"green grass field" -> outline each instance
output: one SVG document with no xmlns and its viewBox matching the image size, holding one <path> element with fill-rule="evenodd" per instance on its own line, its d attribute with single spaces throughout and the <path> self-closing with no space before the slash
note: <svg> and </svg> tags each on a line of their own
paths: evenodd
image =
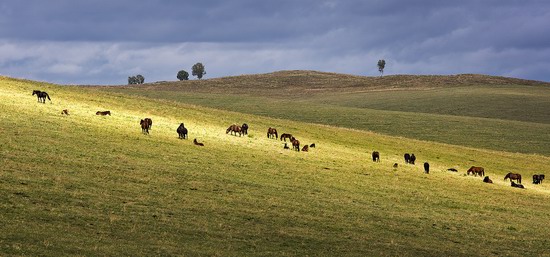
<svg viewBox="0 0 550 257">
<path fill-rule="evenodd" d="M 470 147 L 550 156 L 550 111 L 550 83 L 476 75 L 436 76 L 392 76 L 377 78 L 302 71 L 294 71 L 259 75 L 252 75 L 200 81 L 169 82 L 127 87 L 99 87 L 104 90 L 208 107 L 282 119 L 344 127 L 415 139 L 426 140 Z"/>
<path fill-rule="evenodd" d="M 288 119 L 270 117 L 273 113 L 254 115 L 235 107 L 234 111 L 219 110 L 180 102 L 177 95 L 174 99 L 150 99 L 128 89 L 128 94 L 108 92 L 94 88 L 59 86 L 0 77 L 0 105 L 1 111 L 0 136 L 0 255 L 33 256 L 86 255 L 129 256 L 174 255 L 197 256 L 270 256 L 549 256 L 550 184 L 531 185 L 530 175 L 547 172 L 550 157 L 539 154 L 527 154 L 474 148 L 379 134 L 367 131 L 317 124 L 298 112 Z M 294 135 L 304 143 L 316 143 L 317 147 L 308 153 L 284 150 L 280 141 L 266 138 L 265 133 L 269 126 Z M 479 177 L 464 176 L 465 170 L 472 165 L 483 166 L 496 184 L 484 184 Z M 250 124 L 249 137 L 237 137 L 224 134 L 228 124 L 244 122 Z M 525 190 L 511 188 L 502 176 L 511 170 L 524 176 Z M 53 103 L 39 104 L 31 94 L 33 89 L 47 90 L 52 97 Z M 138 120 L 148 116 L 155 121 L 150 135 L 142 135 Z M 179 140 L 175 131 L 181 121 L 190 129 L 189 140 Z M 404 164 L 402 158 L 404 152 L 413 152 L 418 157 L 416 166 Z M 328 107 L 324 114 L 337 120 L 345 113 Z M 374 150 L 381 152 L 381 163 L 372 163 L 369 154 Z M 388 120 L 409 113 L 386 110 Z M 421 164 L 427 160 L 431 165 L 431 174 L 424 174 Z M 110 110 L 114 115 L 104 117 L 94 115 L 97 110 Z M 511 121 L 530 125 L 522 130 L 531 130 L 535 123 Z M 69 109 L 71 116 L 61 116 L 61 109 Z M 206 147 L 193 146 L 194 137 Z M 449 167 L 458 168 L 458 173 L 446 172 Z M 397 169 L 392 168 L 393 163 L 400 163 Z"/>
</svg>

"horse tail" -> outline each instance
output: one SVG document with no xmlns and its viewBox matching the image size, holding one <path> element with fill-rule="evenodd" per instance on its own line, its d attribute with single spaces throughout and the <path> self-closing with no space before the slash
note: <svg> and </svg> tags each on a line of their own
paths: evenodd
<svg viewBox="0 0 550 257">
<path fill-rule="evenodd" d="M 51 101 L 51 99 L 48 94 L 49 93 L 44 92 L 44 93 L 48 99 L 49 100 Z"/>
</svg>

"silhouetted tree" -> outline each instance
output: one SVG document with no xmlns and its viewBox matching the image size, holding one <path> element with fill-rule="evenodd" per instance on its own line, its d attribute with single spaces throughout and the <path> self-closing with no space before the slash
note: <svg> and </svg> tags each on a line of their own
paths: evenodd
<svg viewBox="0 0 550 257">
<path fill-rule="evenodd" d="M 383 74 L 383 73 L 385 66 L 386 63 L 384 59 L 380 59 L 382 60 L 379 60 L 377 65 L 378 65 L 379 72 L 380 72 L 382 76 Z"/>
<path fill-rule="evenodd" d="M 177 78 L 181 81 L 184 80 L 188 80 L 189 78 L 189 74 L 188 72 L 184 70 L 180 70 L 177 74 Z"/>
<path fill-rule="evenodd" d="M 196 63 L 196 64 L 192 66 L 192 74 L 193 76 L 197 76 L 198 79 L 202 79 L 203 75 L 205 75 L 206 74 L 204 65 L 201 63 Z"/>
<path fill-rule="evenodd" d="M 144 82 L 144 77 L 141 75 L 135 75 L 137 76 L 132 76 L 128 77 L 128 84 L 143 84 Z"/>
</svg>

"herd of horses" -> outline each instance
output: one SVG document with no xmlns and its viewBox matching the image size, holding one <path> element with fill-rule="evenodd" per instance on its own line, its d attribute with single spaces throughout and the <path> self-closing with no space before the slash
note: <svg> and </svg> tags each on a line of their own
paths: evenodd
<svg viewBox="0 0 550 257">
<path fill-rule="evenodd" d="M 279 136 L 276 128 L 269 127 L 267 131 L 267 137 L 271 139 L 280 139 L 280 141 L 284 141 L 283 149 L 290 149 L 286 142 L 287 138 L 292 146 L 292 150 L 300 151 L 300 141 L 293 136 L 292 134 L 284 133 Z M 230 125 L 226 130 L 226 134 L 232 133 L 235 137 L 238 133 L 239 136 L 248 135 L 248 124 L 245 123 L 240 126 L 235 124 Z M 466 175 L 470 175 L 484 177 L 483 182 L 488 183 L 494 183 L 488 176 L 485 176 L 485 171 L 483 167 L 472 166 L 467 170 Z M 512 187 L 523 188 L 521 174 L 511 172 L 505 175 L 504 180 L 509 179 Z M 143 134 L 149 134 L 149 131 L 152 127 L 153 122 L 151 118 L 145 118 L 140 120 L 140 124 Z M 47 92 L 38 90 L 33 90 L 32 96 L 36 95 L 39 103 L 45 103 L 47 98 L 51 103 L 51 98 Z M 188 139 L 188 130 L 182 122 L 176 130 L 179 139 Z M 416 157 L 414 154 L 405 153 L 404 156 L 405 163 L 415 165 Z M 533 176 L 533 184 L 541 184 L 545 178 L 545 174 L 537 174 Z M 380 162 L 380 153 L 377 151 L 372 151 L 372 158 L 373 162 Z M 304 145 L 301 151 L 308 152 L 310 148 L 315 148 L 315 143 L 308 145 Z M 107 115 L 111 116 L 111 111 L 97 111 L 95 115 L 107 116 Z M 429 173 L 430 169 L 430 164 L 427 162 L 424 163 L 424 169 L 425 173 Z M 201 146 L 205 144 L 198 142 L 196 138 L 193 141 L 194 145 Z M 65 109 L 60 113 L 63 115 L 69 115 L 69 111 Z M 457 172 L 456 168 L 449 168 L 448 171 Z M 393 166 L 394 170 L 398 167 L 398 163 L 394 163 Z"/>
</svg>

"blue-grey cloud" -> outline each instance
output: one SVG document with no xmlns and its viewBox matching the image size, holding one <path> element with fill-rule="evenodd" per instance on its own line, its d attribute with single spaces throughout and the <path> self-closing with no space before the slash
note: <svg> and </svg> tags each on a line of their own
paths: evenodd
<svg viewBox="0 0 550 257">
<path fill-rule="evenodd" d="M 191 1 L 158 0 L 154 1 L 106 0 L 82 1 L 54 0 L 47 1 L 35 0 L 19 1 L 8 0 L 0 2 L 0 74 L 64 83 L 124 84 L 127 76 L 142 73 L 149 80 L 173 80 L 179 69 L 189 69 L 193 63 L 200 61 L 207 66 L 207 77 L 257 73 L 285 69 L 309 69 L 367 75 L 376 75 L 376 60 L 383 58 L 387 61 L 386 74 L 436 74 L 481 73 L 550 81 L 550 34 L 546 32 L 550 17 L 550 2 L 535 0 L 438 1 L 374 0 L 323 1 L 307 0 L 258 1 L 250 0 L 223 1 L 219 0 Z"/>
</svg>

